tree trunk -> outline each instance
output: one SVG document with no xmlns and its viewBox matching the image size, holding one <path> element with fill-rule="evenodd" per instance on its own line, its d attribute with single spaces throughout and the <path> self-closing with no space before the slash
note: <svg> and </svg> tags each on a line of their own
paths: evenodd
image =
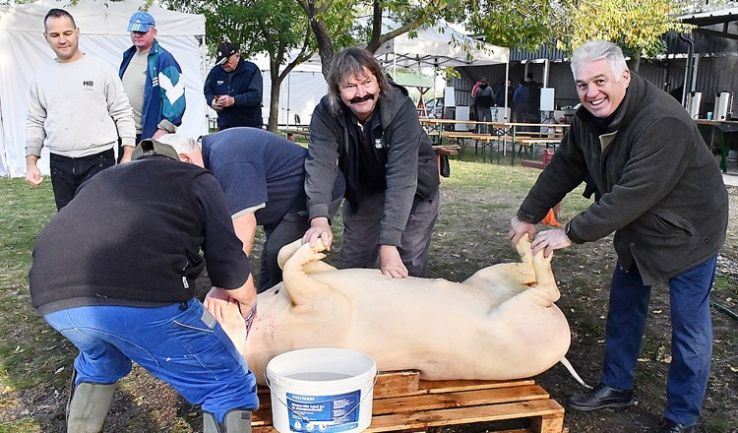
<svg viewBox="0 0 738 433">
<path fill-rule="evenodd" d="M 278 124 L 280 103 L 279 105 L 281 83 L 283 79 L 279 77 L 278 71 L 271 69 L 270 72 L 271 83 L 270 98 L 270 107 L 268 124 L 267 129 L 271 132 L 278 133 Z"/>
<path fill-rule="evenodd" d="M 382 32 L 382 3 L 378 0 L 373 0 L 373 12 L 372 29 L 370 39 L 367 44 L 366 48 L 369 52 L 374 53 L 380 46 L 380 39 Z"/>
<path fill-rule="evenodd" d="M 318 50 L 321 61 L 322 73 L 327 80 L 334 53 L 334 47 L 331 39 L 322 22 L 319 21 L 311 16 L 310 23 L 317 41 Z"/>
</svg>

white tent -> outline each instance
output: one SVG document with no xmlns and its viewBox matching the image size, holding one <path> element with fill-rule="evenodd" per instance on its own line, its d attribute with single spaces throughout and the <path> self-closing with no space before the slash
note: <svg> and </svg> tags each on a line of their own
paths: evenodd
<svg viewBox="0 0 738 433">
<path fill-rule="evenodd" d="M 391 74 L 393 66 L 413 68 L 429 68 L 505 64 L 509 63 L 509 49 L 488 44 L 468 37 L 442 21 L 431 27 L 416 29 L 414 38 L 406 33 L 387 42 L 374 53 Z M 280 93 L 280 111 L 278 124 L 295 124 L 294 114 L 298 115 L 302 124 L 309 124 L 313 109 L 327 91 L 327 84 L 322 76 L 319 56 L 315 55 L 307 62 L 296 67 L 282 83 Z M 262 56 L 252 60 L 261 68 L 264 78 L 263 114 L 265 123 L 269 115 L 270 86 L 268 57 Z M 383 23 L 385 32 L 397 26 L 394 22 L 385 17 Z M 443 31 L 436 30 L 443 27 Z"/>
<path fill-rule="evenodd" d="M 81 32 L 80 47 L 82 51 L 96 56 L 109 63 L 117 72 L 122 58 L 122 52 L 131 46 L 127 25 L 131 14 L 144 3 L 138 0 L 128 0 L 119 2 L 86 0 L 79 0 L 76 5 L 52 0 L 40 0 L 30 3 L 0 7 L 0 105 L 0 176 L 25 176 L 25 127 L 26 107 L 30 84 L 36 70 L 45 62 L 55 57 L 43 36 L 43 18 L 50 8 L 63 8 L 72 14 Z M 148 11 L 156 18 L 159 43 L 173 54 L 182 68 L 185 79 L 187 106 L 180 132 L 190 135 L 199 135 L 207 132 L 206 106 L 203 94 L 204 73 L 203 68 L 205 21 L 203 16 L 169 11 L 161 8 L 153 7 Z M 42 171 L 48 173 L 48 158 L 45 150 L 39 164 Z"/>
<path fill-rule="evenodd" d="M 296 66 L 281 83 L 278 121 L 278 125 L 294 125 L 299 124 L 304 125 L 309 124 L 314 109 L 320 100 L 327 92 L 327 84 L 323 76 L 319 60 L 316 55 L 315 58 Z M 263 102 L 262 111 L 264 122 L 268 121 L 269 116 L 271 95 L 270 96 L 271 82 L 268 56 L 264 54 L 250 59 L 262 70 L 263 80 Z"/>
<path fill-rule="evenodd" d="M 417 29 L 411 37 L 411 33 L 405 33 L 386 42 L 374 54 L 388 64 L 407 67 L 445 67 L 490 65 L 508 63 L 509 59 L 509 49 L 482 42 L 467 36 L 451 27 L 446 23 L 442 21 L 434 25 Z M 394 26 L 390 22 L 388 26 Z"/>
</svg>

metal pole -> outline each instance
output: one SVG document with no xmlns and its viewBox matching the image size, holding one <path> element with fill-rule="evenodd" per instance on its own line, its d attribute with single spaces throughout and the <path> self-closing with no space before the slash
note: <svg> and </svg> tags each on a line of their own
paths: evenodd
<svg viewBox="0 0 738 433">
<path fill-rule="evenodd" d="M 688 52 L 686 64 L 685 69 L 685 75 L 683 83 L 683 89 L 681 102 L 683 107 L 688 110 L 689 108 L 688 99 L 688 95 L 692 94 L 688 88 L 692 86 L 693 78 L 693 71 L 694 61 L 693 57 L 694 51 L 694 41 L 680 33 L 679 38 L 688 44 Z M 691 89 L 692 91 L 695 89 Z"/>
</svg>

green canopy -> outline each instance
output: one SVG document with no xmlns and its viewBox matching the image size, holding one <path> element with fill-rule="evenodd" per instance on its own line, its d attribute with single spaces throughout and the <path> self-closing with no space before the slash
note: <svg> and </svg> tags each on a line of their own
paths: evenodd
<svg viewBox="0 0 738 433">
<path fill-rule="evenodd" d="M 397 84 L 407 87 L 434 88 L 434 78 L 432 77 L 418 72 L 405 69 L 397 69 L 394 73 L 390 72 L 394 82 Z"/>
</svg>

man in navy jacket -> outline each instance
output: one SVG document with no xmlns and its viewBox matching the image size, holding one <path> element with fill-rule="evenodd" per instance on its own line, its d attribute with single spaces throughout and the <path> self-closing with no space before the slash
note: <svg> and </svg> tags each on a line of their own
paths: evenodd
<svg viewBox="0 0 738 433">
<path fill-rule="evenodd" d="M 263 123 L 261 109 L 263 88 L 261 72 L 255 64 L 242 59 L 238 50 L 230 41 L 226 40 L 218 46 L 216 64 L 209 73 L 205 81 L 204 90 L 206 101 L 218 113 L 218 128 L 222 130 L 234 127 L 250 127 L 261 128 Z"/>
</svg>

